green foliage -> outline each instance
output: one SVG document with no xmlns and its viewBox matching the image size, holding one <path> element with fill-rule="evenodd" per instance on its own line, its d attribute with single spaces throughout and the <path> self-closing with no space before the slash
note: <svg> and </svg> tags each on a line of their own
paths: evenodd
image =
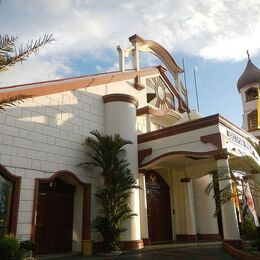
<svg viewBox="0 0 260 260">
<path fill-rule="evenodd" d="M 26 241 L 21 241 L 20 244 L 20 248 L 21 248 L 27 251 L 35 251 L 36 247 L 35 243 L 33 241 L 29 240 L 24 240 Z"/>
<path fill-rule="evenodd" d="M 5 235 L 0 241 L 0 260 L 18 260 L 23 259 L 25 256 L 29 256 L 29 251 L 34 251 L 35 247 L 35 243 L 29 240 L 19 242 L 15 236 L 11 234 L 8 235 Z"/>
<path fill-rule="evenodd" d="M 254 222 L 253 218 L 247 215 L 244 220 L 243 223 L 243 238 L 246 240 L 253 240 L 257 239 L 258 235 L 257 229 Z"/>
<path fill-rule="evenodd" d="M 35 41 L 29 41 L 24 45 L 17 45 L 18 37 L 7 35 L 0 35 L 0 73 L 9 69 L 9 68 L 17 63 L 25 61 L 32 54 L 38 54 L 40 48 L 44 46 L 53 42 L 54 40 L 52 34 L 46 34 L 41 38 L 40 38 Z M 6 107 L 14 106 L 18 103 L 23 101 L 23 99 L 27 98 L 32 96 L 24 95 L 21 94 L 19 95 L 5 98 L 0 100 L 0 110 L 5 110 Z"/>
<path fill-rule="evenodd" d="M 0 259 L 3 260 L 7 260 L 12 259 L 16 257 L 16 252 L 18 251 L 19 247 L 19 242 L 15 237 L 14 235 L 5 235 L 0 241 Z"/>
<path fill-rule="evenodd" d="M 232 171 L 231 171 L 225 167 L 219 167 L 218 170 L 213 170 L 209 173 L 212 177 L 212 181 L 206 186 L 205 193 L 209 196 L 210 194 L 214 194 L 211 196 L 215 199 L 216 203 L 216 210 L 213 216 L 217 216 L 218 214 L 221 210 L 221 206 L 226 203 L 230 201 L 233 197 L 234 195 L 232 191 L 232 182 L 237 185 L 238 185 L 238 181 L 241 179 L 236 178 Z M 220 183 L 222 187 L 220 190 Z"/>
<path fill-rule="evenodd" d="M 260 239 L 258 239 L 260 238 L 256 239 L 250 244 L 254 247 L 256 247 L 259 252 L 260 250 Z"/>
<path fill-rule="evenodd" d="M 128 169 L 129 163 L 126 161 L 125 156 L 126 152 L 124 148 L 126 144 L 132 144 L 132 142 L 122 139 L 117 133 L 113 136 L 103 135 L 97 131 L 92 131 L 91 134 L 95 137 L 87 137 L 84 144 L 91 148 L 91 152 L 87 154 L 93 161 L 84 163 L 101 169 L 101 174 L 104 178 L 104 187 L 98 190 L 96 194 L 95 194 L 100 205 L 100 215 L 93 221 L 93 227 L 102 235 L 104 251 L 108 252 L 120 250 L 120 236 L 126 229 L 122 227 L 123 222 L 133 216 L 129 203 L 129 199 L 133 188 L 139 188 L 136 184 L 136 182 L 129 168 Z"/>
<path fill-rule="evenodd" d="M 35 41 L 28 41 L 24 46 L 22 45 L 18 45 L 17 47 L 17 43 L 18 37 L 16 37 L 8 35 L 0 35 L 0 72 L 9 69 L 9 68 L 17 63 L 25 61 L 32 53 L 37 54 L 38 54 L 40 48 L 47 44 L 48 44 L 54 41 L 52 34 L 46 34 L 42 37 Z"/>
</svg>

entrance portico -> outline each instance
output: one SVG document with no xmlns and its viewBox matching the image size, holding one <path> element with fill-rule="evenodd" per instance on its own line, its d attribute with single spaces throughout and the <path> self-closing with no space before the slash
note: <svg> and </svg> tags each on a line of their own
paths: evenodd
<svg viewBox="0 0 260 260">
<path fill-rule="evenodd" d="M 218 221 L 213 215 L 216 207 L 214 199 L 210 196 L 206 197 L 204 191 L 207 185 L 211 180 L 209 174 L 212 171 L 224 166 L 228 169 L 240 165 L 246 170 L 253 169 L 259 165 L 260 160 L 258 155 L 251 143 L 257 143 L 258 140 L 243 130 L 237 127 L 219 115 L 213 115 L 151 132 L 142 134 L 138 136 L 139 161 L 139 167 L 142 171 L 155 170 L 169 184 L 171 199 L 171 212 L 173 239 L 182 240 L 211 239 L 220 239 L 220 235 Z M 239 231 L 236 215 L 236 211 L 232 201 L 222 206 L 223 239 L 232 243 L 240 240 Z M 235 221 L 227 223 L 227 219 L 231 218 Z"/>
</svg>

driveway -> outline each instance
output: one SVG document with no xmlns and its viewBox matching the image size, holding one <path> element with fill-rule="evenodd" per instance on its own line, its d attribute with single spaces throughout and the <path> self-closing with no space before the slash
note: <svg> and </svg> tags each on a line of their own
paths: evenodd
<svg viewBox="0 0 260 260">
<path fill-rule="evenodd" d="M 134 259 L 151 260 L 169 260 L 173 259 L 188 260 L 192 259 L 193 260 L 212 260 L 219 259 L 223 260 L 228 259 L 237 259 L 227 254 L 222 248 L 223 247 L 218 245 L 216 246 L 202 246 L 198 247 L 178 248 L 168 248 L 160 249 L 142 250 L 125 253 L 123 253 L 119 256 L 108 257 L 100 256 L 94 256 L 88 257 L 78 256 L 67 258 L 59 258 L 66 260 L 70 259 L 71 260 L 98 260 L 105 259 L 109 260 L 115 259 L 130 260 Z"/>
</svg>

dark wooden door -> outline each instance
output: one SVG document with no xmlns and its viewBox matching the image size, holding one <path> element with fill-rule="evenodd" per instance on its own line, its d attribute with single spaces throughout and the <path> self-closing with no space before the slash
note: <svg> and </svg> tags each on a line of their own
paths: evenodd
<svg viewBox="0 0 260 260">
<path fill-rule="evenodd" d="M 146 174 L 146 184 L 147 206 L 148 221 L 149 237 L 152 242 L 159 241 L 163 241 L 172 240 L 172 230 L 171 215 L 170 198 L 169 187 L 165 181 L 164 181 L 160 175 L 153 171 L 148 171 Z"/>
<path fill-rule="evenodd" d="M 37 247 L 37 254 L 48 254 L 68 252 L 72 251 L 72 240 L 73 218 L 74 195 L 75 187 L 71 185 L 67 184 L 63 181 L 58 178 L 50 183 L 44 184 L 39 184 L 39 189 L 37 210 L 36 229 L 36 233 L 35 240 Z"/>
</svg>

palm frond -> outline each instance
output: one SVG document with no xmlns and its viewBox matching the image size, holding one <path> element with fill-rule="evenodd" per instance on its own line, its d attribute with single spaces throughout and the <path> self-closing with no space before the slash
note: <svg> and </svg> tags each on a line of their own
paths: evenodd
<svg viewBox="0 0 260 260">
<path fill-rule="evenodd" d="M 17 47 L 15 44 L 17 40 L 17 37 L 5 35 L 0 38 L 0 71 L 3 71 L 16 64 L 16 63 L 25 61 L 32 53 L 37 54 L 38 54 L 40 48 L 47 44 L 51 44 L 54 40 L 52 34 L 45 34 L 44 36 L 39 38 L 39 39 L 34 41 L 32 40 L 27 42 L 26 46 L 21 45 Z"/>
<path fill-rule="evenodd" d="M 19 94 L 21 95 L 12 96 L 2 99 L 0 99 L 0 110 L 6 110 L 7 107 L 10 107 L 15 106 L 20 103 L 25 101 L 23 100 L 25 99 L 33 97 L 29 95 L 25 95 Z"/>
</svg>

